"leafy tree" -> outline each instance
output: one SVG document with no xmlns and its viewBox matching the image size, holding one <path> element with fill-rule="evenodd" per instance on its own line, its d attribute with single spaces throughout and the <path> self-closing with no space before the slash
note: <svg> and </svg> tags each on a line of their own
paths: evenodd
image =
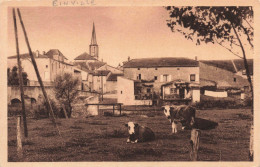
<svg viewBox="0 0 260 167">
<path fill-rule="evenodd" d="M 18 86 L 19 84 L 19 80 L 18 69 L 15 65 L 12 69 L 11 71 L 9 67 L 7 70 L 8 80 L 8 85 L 11 86 Z M 27 85 L 28 80 L 28 76 L 26 72 L 22 72 L 23 84 L 23 85 Z"/>
<path fill-rule="evenodd" d="M 58 99 L 60 103 L 65 105 L 67 112 L 68 117 L 71 117 L 72 109 L 72 104 L 78 96 L 79 91 L 77 89 L 79 85 L 80 82 L 79 79 L 73 77 L 72 74 L 68 73 L 66 73 L 62 75 L 58 75 L 55 80 L 55 82 L 54 89 L 56 98 Z"/>
<path fill-rule="evenodd" d="M 243 7 L 192 7 L 179 7 L 169 6 L 165 9 L 169 11 L 169 18 L 171 19 L 167 20 L 167 24 L 171 29 L 174 33 L 176 31 L 181 33 L 189 40 L 195 41 L 198 46 L 202 43 L 210 43 L 217 44 L 223 47 L 229 51 L 236 56 L 244 60 L 244 65 L 246 72 L 247 78 L 251 89 L 252 97 L 253 99 L 253 87 L 251 79 L 249 72 L 247 60 L 246 55 L 246 45 L 251 49 L 254 47 L 253 42 L 254 29 L 252 25 L 253 23 L 253 11 L 252 7 L 245 6 Z M 251 151 L 249 157 L 252 161 L 253 157 L 253 154 Z M 236 53 L 239 48 L 240 52 Z M 253 105 L 252 107 L 252 114 L 253 112 Z"/>
<path fill-rule="evenodd" d="M 188 39 L 196 42 L 196 45 L 200 45 L 202 43 L 210 43 L 217 44 L 223 47 L 229 51 L 236 56 L 243 59 L 248 81 L 253 95 L 253 88 L 247 62 L 246 55 L 245 46 L 248 45 L 253 49 L 253 34 L 254 30 L 251 24 L 253 23 L 253 11 L 252 7 L 173 7 L 165 7 L 169 12 L 170 19 L 167 20 L 167 24 L 171 29 L 174 33 L 176 31 L 181 33 Z M 240 48 L 240 53 L 237 53 L 238 48 Z"/>
</svg>

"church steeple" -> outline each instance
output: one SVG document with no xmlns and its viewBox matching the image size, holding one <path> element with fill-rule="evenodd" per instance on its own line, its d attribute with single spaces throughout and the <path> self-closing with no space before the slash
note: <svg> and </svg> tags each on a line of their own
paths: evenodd
<svg viewBox="0 0 260 167">
<path fill-rule="evenodd" d="M 98 59 L 98 45 L 96 39 L 96 35 L 94 21 L 93 23 L 92 36 L 91 40 L 91 44 L 89 46 L 89 54 L 97 59 Z"/>
</svg>

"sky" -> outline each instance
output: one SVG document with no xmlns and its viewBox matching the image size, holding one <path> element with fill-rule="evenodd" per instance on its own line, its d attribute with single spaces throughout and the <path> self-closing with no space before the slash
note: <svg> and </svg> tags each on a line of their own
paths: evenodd
<svg viewBox="0 0 260 167">
<path fill-rule="evenodd" d="M 64 7 L 60 8 L 50 7 L 24 7 L 20 8 L 22 17 L 28 36 L 31 47 L 33 51 L 39 50 L 41 53 L 50 49 L 58 49 L 71 61 L 82 53 L 89 52 L 89 46 L 91 38 L 93 22 L 95 23 L 96 37 L 99 48 L 99 57 L 109 64 L 115 66 L 124 61 L 129 57 L 132 59 L 136 58 L 167 57 L 185 57 L 193 59 L 197 56 L 199 60 L 208 60 L 233 59 L 238 58 L 231 53 L 217 44 L 203 44 L 198 46 L 195 42 L 186 39 L 179 32 L 173 33 L 167 25 L 166 19 L 169 19 L 169 14 L 164 8 L 160 7 Z M 12 9 L 8 8 L 8 57 L 16 54 Z M 18 33 L 20 53 L 28 53 L 28 51 L 20 24 L 18 22 Z M 247 49 L 247 55 L 249 59 L 253 57 L 252 50 Z"/>
</svg>

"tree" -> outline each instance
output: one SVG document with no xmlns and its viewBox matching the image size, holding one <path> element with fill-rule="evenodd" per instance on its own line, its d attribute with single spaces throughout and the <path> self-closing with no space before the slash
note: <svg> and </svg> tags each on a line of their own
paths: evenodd
<svg viewBox="0 0 260 167">
<path fill-rule="evenodd" d="M 18 69 L 15 65 L 12 69 L 11 71 L 9 67 L 7 70 L 8 80 L 8 85 L 11 86 L 18 86 L 19 84 Z M 22 72 L 23 81 L 23 85 L 27 85 L 28 80 L 28 76 L 26 72 Z"/>
<path fill-rule="evenodd" d="M 72 74 L 68 73 L 66 73 L 62 75 L 59 75 L 56 77 L 55 82 L 54 89 L 56 98 L 58 99 L 60 103 L 65 105 L 67 112 L 68 117 L 71 117 L 72 109 L 72 104 L 78 96 L 78 92 L 79 93 L 77 89 L 79 84 L 79 80 L 78 79 L 73 77 Z"/>
<path fill-rule="evenodd" d="M 253 42 L 254 28 L 252 27 L 253 21 L 253 11 L 252 7 L 245 6 L 243 7 L 173 7 L 169 6 L 165 9 L 169 11 L 169 18 L 171 19 L 167 20 L 167 24 L 173 32 L 177 31 L 181 33 L 189 40 L 195 41 L 197 46 L 203 43 L 210 43 L 217 44 L 223 47 L 236 56 L 243 59 L 247 77 L 251 90 L 252 96 L 253 99 L 253 87 L 249 71 L 246 54 L 245 46 L 249 46 L 251 50 L 254 47 Z M 253 158 L 253 153 L 251 153 L 250 158 Z M 239 48 L 240 52 L 236 53 Z M 253 112 L 253 104 L 252 106 L 252 114 Z"/>
</svg>

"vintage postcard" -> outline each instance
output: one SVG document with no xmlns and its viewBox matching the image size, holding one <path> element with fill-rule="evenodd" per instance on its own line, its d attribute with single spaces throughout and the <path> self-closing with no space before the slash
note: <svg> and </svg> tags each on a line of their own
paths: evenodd
<svg viewBox="0 0 260 167">
<path fill-rule="evenodd" d="M 1 7 L 1 112 L 1 156 L 0 166 L 87 166 L 199 166 L 203 165 L 218 166 L 259 166 L 259 83 L 259 48 L 260 2 L 256 0 L 246 1 L 213 2 L 209 1 L 136 1 L 68 0 L 50 0 L 45 1 L 1 1 Z"/>
</svg>

